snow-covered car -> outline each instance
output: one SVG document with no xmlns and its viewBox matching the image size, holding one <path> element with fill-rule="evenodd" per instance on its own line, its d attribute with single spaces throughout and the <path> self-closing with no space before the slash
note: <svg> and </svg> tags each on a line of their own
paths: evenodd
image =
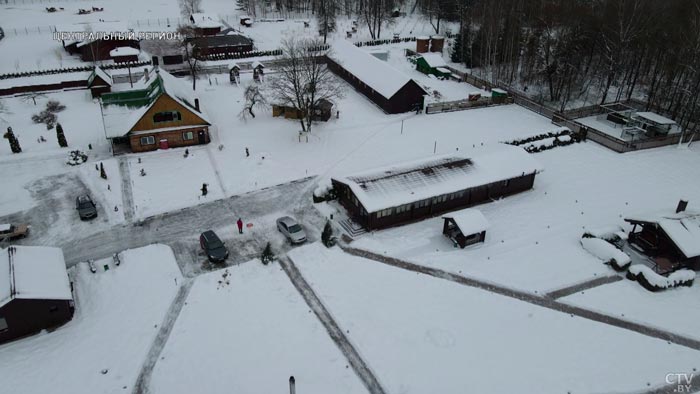
<svg viewBox="0 0 700 394">
<path fill-rule="evenodd" d="M 305 231 L 303 229 L 296 220 L 288 216 L 285 216 L 277 219 L 277 227 L 280 232 L 293 244 L 302 243 L 307 240 Z"/>
<path fill-rule="evenodd" d="M 27 236 L 29 231 L 29 226 L 25 224 L 0 224 L 0 241 L 12 240 L 14 239 L 23 238 Z"/>
<path fill-rule="evenodd" d="M 97 217 L 97 211 L 95 203 L 92 200 L 89 195 L 81 195 L 76 198 L 76 209 L 78 213 L 81 220 L 85 220 L 92 219 Z"/>
</svg>

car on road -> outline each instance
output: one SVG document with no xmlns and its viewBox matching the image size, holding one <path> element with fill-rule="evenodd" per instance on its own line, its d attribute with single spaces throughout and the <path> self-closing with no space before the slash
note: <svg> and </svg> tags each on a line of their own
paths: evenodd
<svg viewBox="0 0 700 394">
<path fill-rule="evenodd" d="M 276 220 L 278 230 L 293 244 L 303 243 L 307 240 L 305 231 L 297 221 L 293 217 L 285 216 L 280 218 Z"/>
<path fill-rule="evenodd" d="M 219 263 L 225 261 L 229 257 L 229 253 L 227 249 L 224 244 L 214 231 L 210 230 L 203 232 L 200 236 L 200 246 L 207 256 L 210 262 Z"/>
<path fill-rule="evenodd" d="M 81 195 L 76 198 L 76 208 L 78 212 L 79 216 L 81 220 L 86 220 L 93 219 L 97 217 L 97 211 L 95 203 L 92 200 L 89 195 L 85 194 L 86 195 Z"/>
<path fill-rule="evenodd" d="M 29 232 L 29 226 L 25 224 L 0 224 L 0 241 L 12 240 L 26 237 Z"/>
</svg>

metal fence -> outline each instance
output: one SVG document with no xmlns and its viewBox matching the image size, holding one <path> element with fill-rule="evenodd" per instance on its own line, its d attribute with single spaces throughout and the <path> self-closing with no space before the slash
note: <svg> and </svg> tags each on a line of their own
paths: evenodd
<svg viewBox="0 0 700 394">
<path fill-rule="evenodd" d="M 503 103 L 495 103 L 491 101 L 491 97 L 477 101 L 461 100 L 426 104 L 425 114 L 432 114 L 466 110 L 490 107 L 507 104 L 512 104 L 513 100 L 510 98 L 506 99 Z"/>
</svg>

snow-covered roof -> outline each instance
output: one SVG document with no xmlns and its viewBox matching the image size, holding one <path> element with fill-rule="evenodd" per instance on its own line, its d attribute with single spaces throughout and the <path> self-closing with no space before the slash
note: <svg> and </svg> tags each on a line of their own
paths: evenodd
<svg viewBox="0 0 700 394">
<path fill-rule="evenodd" d="M 253 61 L 251 65 L 252 69 L 255 69 L 259 67 L 261 68 L 265 68 L 265 66 L 263 64 L 256 60 L 257 61 Z"/>
<path fill-rule="evenodd" d="M 111 76 L 99 66 L 96 66 L 91 74 L 88 78 L 88 85 L 91 86 L 93 81 L 95 77 L 99 77 L 101 79 L 110 86 L 114 85 L 113 84 L 113 81 Z"/>
<path fill-rule="evenodd" d="M 135 108 L 124 105 L 107 105 L 103 106 L 103 118 L 105 129 L 106 138 L 122 137 L 128 133 L 151 107 L 155 103 L 157 98 L 162 94 L 166 94 L 181 105 L 189 109 L 203 120 L 207 124 L 212 124 L 207 116 L 201 109 L 198 112 L 195 108 L 195 95 L 188 85 L 163 69 L 159 69 L 157 74 L 153 78 L 159 79 L 163 89 L 153 89 L 152 94 L 156 96 L 146 105 Z"/>
<path fill-rule="evenodd" d="M 653 112 L 636 112 L 635 116 L 652 122 L 661 125 L 673 125 L 677 123 L 674 120 L 664 117 Z"/>
<path fill-rule="evenodd" d="M 219 19 L 216 15 L 212 14 L 202 13 L 195 13 L 191 15 L 191 20 L 196 27 L 201 28 L 214 28 L 223 26 Z"/>
<path fill-rule="evenodd" d="M 332 45 L 332 49 L 328 56 L 351 74 L 384 97 L 389 99 L 393 96 L 404 86 L 412 80 L 407 75 L 367 52 L 344 40 L 338 40 Z"/>
<path fill-rule="evenodd" d="M 0 307 L 15 299 L 38 299 L 71 300 L 72 294 L 62 251 L 58 248 L 48 247 L 17 246 L 0 249 Z"/>
<path fill-rule="evenodd" d="M 11 228 L 11 224 L 0 224 L 0 231 L 9 231 Z"/>
<path fill-rule="evenodd" d="M 471 188 L 532 173 L 541 171 L 542 167 L 523 149 L 519 147 L 501 144 L 489 148 L 479 149 L 473 156 L 451 154 L 436 156 L 339 177 L 332 178 L 349 186 L 362 205 L 369 213 Z"/>
<path fill-rule="evenodd" d="M 110 55 L 111 57 L 122 56 L 129 56 L 138 55 L 140 52 L 140 50 L 135 48 L 130 47 L 126 46 L 128 47 L 118 47 L 110 51 Z"/>
<path fill-rule="evenodd" d="M 443 67 L 447 66 L 447 65 L 443 58 L 441 54 L 437 53 L 425 53 L 420 55 L 428 64 L 431 68 Z"/>
<path fill-rule="evenodd" d="M 493 87 L 492 92 L 495 92 L 501 94 L 506 94 L 508 93 L 504 90 L 499 88 L 494 88 Z"/>
<path fill-rule="evenodd" d="M 234 69 L 235 68 L 240 69 L 240 66 L 235 62 L 234 62 L 229 65 L 229 71 Z"/>
<path fill-rule="evenodd" d="M 450 213 L 442 216 L 444 218 L 448 218 L 453 219 L 459 228 L 463 235 L 468 236 L 468 235 L 480 233 L 489 227 L 489 223 L 482 213 L 478 209 L 470 208 Z"/>
<path fill-rule="evenodd" d="M 656 223 L 667 235 L 671 240 L 685 256 L 687 258 L 692 258 L 700 255 L 700 212 L 694 211 L 684 211 L 679 213 L 672 213 L 664 212 L 634 215 L 625 218 L 626 221 Z"/>
</svg>

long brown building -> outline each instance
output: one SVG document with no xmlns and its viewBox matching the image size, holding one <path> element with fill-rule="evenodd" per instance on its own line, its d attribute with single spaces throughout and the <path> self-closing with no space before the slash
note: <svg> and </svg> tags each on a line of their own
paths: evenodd
<svg viewBox="0 0 700 394">
<path fill-rule="evenodd" d="M 346 41 L 338 41 L 332 47 L 327 60 L 327 65 L 330 70 L 342 78 L 387 113 L 394 114 L 418 110 L 423 108 L 424 96 L 428 94 L 418 83 L 390 65 L 367 52 Z"/>
<path fill-rule="evenodd" d="M 21 246 L 11 246 L 5 249 L 0 249 L 0 343 L 9 341 L 64 324 L 72 318 L 74 311 L 74 305 L 71 288 L 62 251 L 58 248 Z"/>
<path fill-rule="evenodd" d="M 484 150 L 472 156 L 456 155 L 437 156 L 415 161 L 333 178 L 331 182 L 341 204 L 346 208 L 351 219 L 369 230 L 385 228 L 438 215 L 442 213 L 487 202 L 499 198 L 528 190 L 533 187 L 536 174 L 542 170 L 538 163 L 521 148 L 507 145 L 500 146 Z"/>
</svg>

